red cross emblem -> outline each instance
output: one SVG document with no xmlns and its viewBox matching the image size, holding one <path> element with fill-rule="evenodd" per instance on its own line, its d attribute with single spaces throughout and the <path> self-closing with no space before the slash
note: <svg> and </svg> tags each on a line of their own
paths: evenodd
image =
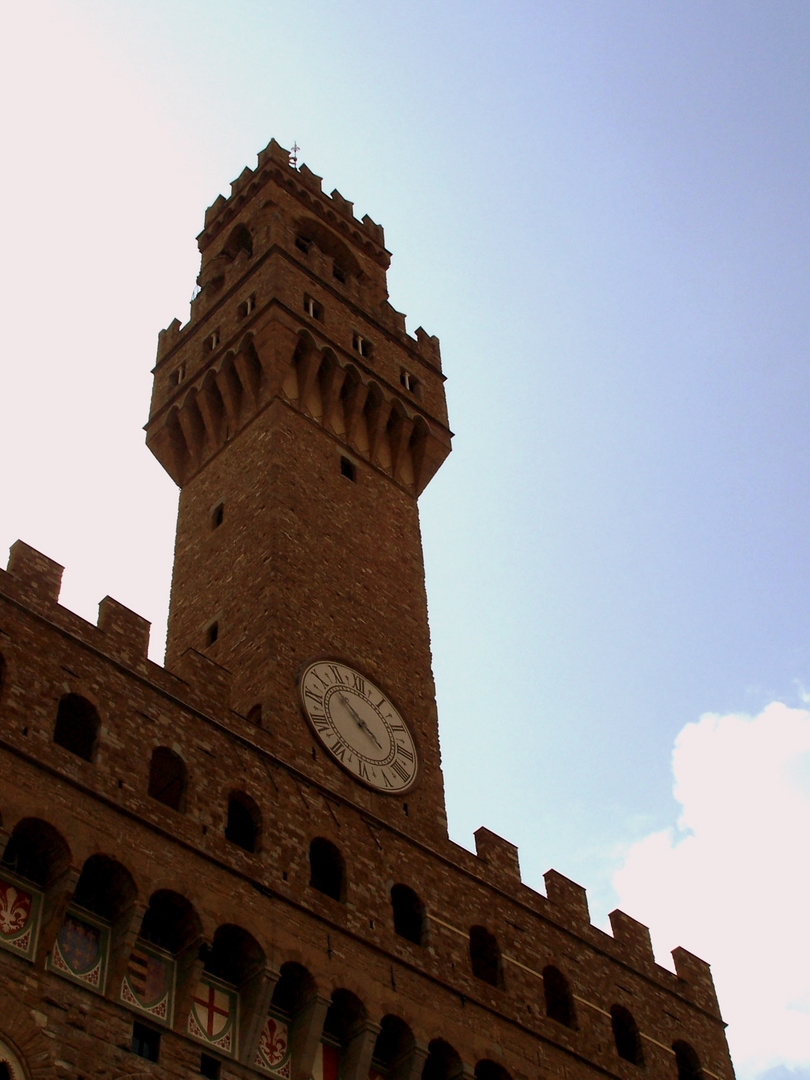
<svg viewBox="0 0 810 1080">
<path fill-rule="evenodd" d="M 214 1038 L 221 1034 L 227 1025 L 230 1017 L 230 1000 L 229 995 L 211 985 L 207 985 L 201 981 L 198 985 L 197 994 L 193 999 L 193 1006 L 195 1017 L 201 1028 L 209 1038 Z"/>
</svg>

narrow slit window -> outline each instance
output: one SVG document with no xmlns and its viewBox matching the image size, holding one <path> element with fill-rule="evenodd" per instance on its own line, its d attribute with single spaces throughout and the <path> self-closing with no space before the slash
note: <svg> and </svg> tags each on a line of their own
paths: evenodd
<svg viewBox="0 0 810 1080">
<path fill-rule="evenodd" d="M 211 526 L 213 531 L 222 525 L 224 518 L 224 503 L 220 502 L 211 510 Z"/>
<path fill-rule="evenodd" d="M 173 385 L 178 386 L 184 381 L 186 374 L 186 367 L 185 362 L 181 362 L 172 374 L 171 379 Z"/>
<path fill-rule="evenodd" d="M 356 481 L 356 466 L 351 460 L 343 456 L 342 456 L 340 460 L 341 475 L 354 482 Z"/>
<path fill-rule="evenodd" d="M 344 284 L 346 280 L 346 274 L 343 268 L 339 264 L 335 263 L 333 266 L 333 275 L 335 279 Z"/>
<path fill-rule="evenodd" d="M 219 630 L 218 621 L 213 621 L 206 630 L 206 642 L 207 646 L 211 646 L 217 641 L 219 634 Z"/>
<path fill-rule="evenodd" d="M 213 351 L 217 349 L 220 343 L 220 335 L 218 329 L 210 335 L 207 340 L 209 350 Z"/>
</svg>

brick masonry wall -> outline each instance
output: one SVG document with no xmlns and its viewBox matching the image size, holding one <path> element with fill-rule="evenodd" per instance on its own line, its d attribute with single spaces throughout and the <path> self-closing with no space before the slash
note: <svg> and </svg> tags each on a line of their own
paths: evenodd
<svg viewBox="0 0 810 1080">
<path fill-rule="evenodd" d="M 62 567 L 18 542 L 0 579 L 0 853 L 32 818 L 47 824 L 51 857 L 67 853 L 44 892 L 41 934 L 33 956 L 19 956 L 0 938 L 0 1034 L 35 1077 L 180 1077 L 198 1073 L 201 1047 L 185 1030 L 192 992 L 208 951 L 230 935 L 255 968 L 242 989 L 241 1058 L 223 1063 L 223 1076 L 255 1076 L 251 1055 L 278 975 L 293 961 L 310 974 L 312 992 L 291 1026 L 293 1080 L 308 1080 L 327 1004 L 339 990 L 355 995 L 357 1026 L 345 1035 L 340 1080 L 365 1080 L 378 1026 L 397 1016 L 411 1031 L 414 1044 L 389 1077 L 424 1080 L 561 1078 L 679 1076 L 672 1043 L 683 1039 L 697 1049 L 705 1077 L 733 1078 L 708 966 L 677 949 L 675 974 L 655 964 L 646 928 L 616 911 L 610 936 L 590 925 L 584 889 L 551 871 L 544 896 L 522 885 L 515 847 L 482 828 L 472 855 L 447 837 L 416 497 L 450 450 L 438 342 L 420 329 L 412 339 L 387 299 L 382 228 L 358 220 L 338 192 L 326 197 L 308 169 L 291 170 L 286 153 L 273 143 L 206 214 L 199 293 L 186 328 L 175 322 L 160 337 L 147 443 L 182 487 L 165 669 L 147 660 L 148 623 L 107 597 L 94 627 L 57 604 Z M 325 656 L 347 662 L 386 690 L 411 727 L 422 764 L 418 783 L 400 798 L 377 793 L 352 780 L 321 748 L 302 713 L 296 681 L 302 663 Z M 172 1028 L 164 1030 L 157 1065 L 131 1053 L 133 1012 L 118 999 L 122 979 L 152 897 L 163 889 L 185 899 L 189 937 L 178 955 L 177 1001 Z M 108 980 L 95 990 L 49 968 L 55 940 L 88 859 L 110 857 L 127 902 L 112 922 Z M 65 694 L 78 695 L 96 708 L 101 723 L 91 761 L 53 742 L 57 709 Z M 189 775 L 181 813 L 149 796 L 150 761 L 160 746 L 180 756 Z M 346 864 L 345 898 L 336 901 L 310 885 L 309 843 L 319 837 L 336 845 Z M 225 837 L 228 798 L 243 792 L 257 809 L 261 826 L 256 851 L 245 851 Z M 419 945 L 394 932 L 392 885 L 409 885 L 425 905 L 426 933 Z M 481 925 L 496 938 L 502 972 L 497 986 L 476 977 L 471 968 L 470 929 Z M 542 975 L 548 964 L 563 972 L 573 994 L 575 1021 L 570 1027 L 548 1016 Z M 643 1067 L 618 1056 L 609 1011 L 617 1004 L 630 1010 L 640 1030 Z M 441 1064 L 440 1039 L 456 1049 L 458 1065 Z M 354 481 L 343 475 L 343 456 L 355 466 Z M 263 708 L 260 725 L 247 717 L 256 704 Z"/>
<path fill-rule="evenodd" d="M 707 971 L 696 961 L 689 981 L 655 965 L 639 923 L 616 920 L 613 939 L 584 921 L 581 893 L 563 879 L 549 879 L 558 904 L 519 884 L 512 850 L 490 834 L 478 837 L 489 858 L 474 856 L 448 841 L 426 843 L 396 828 L 335 786 L 298 771 L 274 755 L 274 736 L 253 726 L 224 705 L 200 707 L 192 688 L 144 658 L 130 668 L 118 659 L 124 646 L 111 650 L 106 635 L 51 602 L 26 611 L 13 575 L 3 574 L 2 653 L 8 667 L 0 704 L 2 829 L 7 838 L 18 821 L 34 815 L 55 825 L 69 843 L 74 885 L 85 859 L 100 852 L 119 858 L 135 879 L 142 909 L 158 888 L 172 888 L 191 900 L 209 942 L 219 926 L 237 922 L 259 942 L 272 969 L 294 959 L 312 973 L 324 998 L 340 987 L 354 991 L 376 1024 L 388 1013 L 405 1019 L 423 1047 L 438 1037 L 452 1043 L 471 1070 L 480 1059 L 493 1059 L 515 1076 L 638 1076 L 638 1068 L 617 1058 L 607 1013 L 614 1003 L 627 1005 L 641 1028 L 647 1073 L 675 1077 L 671 1045 L 679 1037 L 697 1047 L 707 1074 L 730 1078 L 732 1073 Z M 66 1060 L 77 1075 L 117 1075 L 104 1047 L 116 1048 L 113 1059 L 132 1069 L 128 1043 L 132 1020 L 110 985 L 105 998 L 43 969 L 43 955 L 34 964 L 0 951 L 3 992 L 24 1001 L 29 1015 L 43 1015 L 51 1060 Z M 103 720 L 94 762 L 83 762 L 51 741 L 58 699 L 68 690 L 92 698 Z M 189 767 L 186 813 L 176 813 L 147 796 L 149 756 L 157 744 L 176 748 Z M 311 838 L 328 837 L 344 852 L 348 876 L 346 903 L 331 900 L 310 887 L 307 853 Z M 248 792 L 262 808 L 261 850 L 250 855 L 224 838 L 226 795 L 237 785 Z M 412 886 L 427 906 L 427 944 L 415 945 L 394 934 L 388 890 L 397 881 Z M 503 956 L 504 986 L 498 989 L 476 979 L 470 972 L 467 932 L 480 923 L 496 935 Z M 552 962 L 569 978 L 576 999 L 577 1029 L 571 1030 L 545 1016 L 541 971 Z M 200 1050 L 179 1032 L 164 1036 L 161 1065 L 148 1067 L 154 1075 L 186 1075 Z M 243 1065 L 228 1063 L 230 1075 L 248 1075 Z M 94 1071 L 102 1058 L 109 1073 Z"/>
</svg>

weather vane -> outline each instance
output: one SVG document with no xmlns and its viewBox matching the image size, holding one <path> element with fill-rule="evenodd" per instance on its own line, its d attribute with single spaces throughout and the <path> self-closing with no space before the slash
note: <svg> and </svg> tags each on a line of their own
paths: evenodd
<svg viewBox="0 0 810 1080">
<path fill-rule="evenodd" d="M 291 163 L 292 167 L 297 169 L 298 155 L 300 148 L 295 140 L 291 149 Z"/>
</svg>

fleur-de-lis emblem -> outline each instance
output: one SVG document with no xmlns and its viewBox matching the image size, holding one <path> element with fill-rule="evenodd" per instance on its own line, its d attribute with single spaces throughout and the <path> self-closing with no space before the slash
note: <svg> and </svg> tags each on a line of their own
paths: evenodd
<svg viewBox="0 0 810 1080">
<path fill-rule="evenodd" d="M 286 1030 L 278 1030 L 275 1021 L 269 1017 L 261 1037 L 261 1050 L 266 1057 L 270 1065 L 277 1065 L 283 1060 L 287 1047 Z"/>
<path fill-rule="evenodd" d="M 7 936 L 23 929 L 27 922 L 31 911 L 31 898 L 28 894 L 19 892 L 14 886 L 0 884 L 0 933 Z"/>
</svg>

